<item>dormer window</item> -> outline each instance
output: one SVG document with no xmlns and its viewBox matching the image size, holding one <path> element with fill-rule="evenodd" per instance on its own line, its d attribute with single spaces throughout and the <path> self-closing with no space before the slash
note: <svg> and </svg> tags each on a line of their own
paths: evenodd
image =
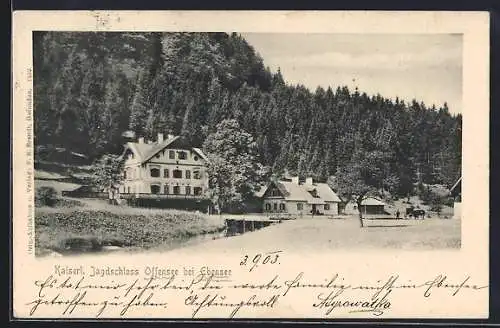
<svg viewBox="0 0 500 328">
<path fill-rule="evenodd" d="M 314 189 L 308 192 L 315 198 L 320 198 L 318 194 L 317 195 L 317 191 L 318 190 Z"/>
<path fill-rule="evenodd" d="M 199 159 L 199 157 L 195 155 L 194 158 L 193 156 L 194 161 L 198 161 Z"/>
<path fill-rule="evenodd" d="M 183 151 L 179 151 L 181 152 L 178 152 L 178 159 L 182 160 L 186 160 L 187 158 L 187 153 Z"/>
</svg>

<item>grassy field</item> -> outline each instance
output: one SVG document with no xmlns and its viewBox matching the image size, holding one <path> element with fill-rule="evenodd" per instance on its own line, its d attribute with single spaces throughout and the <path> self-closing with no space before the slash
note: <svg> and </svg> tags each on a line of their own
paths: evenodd
<svg viewBox="0 0 500 328">
<path fill-rule="evenodd" d="M 172 210 L 139 208 L 109 205 L 105 200 L 85 199 L 72 200 L 61 196 L 61 190 L 73 190 L 79 185 L 60 181 L 36 179 L 35 184 L 37 188 L 43 186 L 52 187 L 57 191 L 59 199 L 67 200 L 54 207 L 35 207 L 35 239 L 37 256 L 53 252 L 62 253 L 102 251 L 105 247 L 116 246 L 130 250 L 143 250 L 147 249 L 167 251 L 180 245 L 187 246 L 187 241 L 224 230 L 224 222 L 220 217 L 191 212 Z M 355 216 L 332 219 L 324 217 L 306 217 L 277 224 L 261 230 L 234 237 L 212 240 L 208 238 L 199 246 L 195 243 L 187 248 L 197 251 L 223 251 L 229 249 L 258 249 L 264 245 L 269 248 L 296 251 L 312 250 L 318 251 L 348 248 L 437 249 L 460 248 L 461 238 L 461 227 L 460 220 L 442 218 L 452 216 L 452 212 L 439 217 L 433 214 L 429 220 L 365 220 L 365 228 L 359 228 L 359 222 Z M 406 205 L 399 201 L 388 206 L 389 211 L 399 208 L 404 209 Z"/>
<path fill-rule="evenodd" d="M 224 223 L 209 216 L 199 213 L 171 210 L 148 209 L 109 205 L 105 201 L 93 200 L 79 200 L 83 202 L 83 206 L 69 207 L 40 207 L 35 209 L 35 247 L 37 255 L 43 255 L 54 251 L 58 253 L 76 253 L 100 251 L 109 246 L 122 247 L 130 249 L 138 248 L 145 249 L 166 245 L 171 245 L 193 236 L 220 231 L 224 229 Z"/>
</svg>

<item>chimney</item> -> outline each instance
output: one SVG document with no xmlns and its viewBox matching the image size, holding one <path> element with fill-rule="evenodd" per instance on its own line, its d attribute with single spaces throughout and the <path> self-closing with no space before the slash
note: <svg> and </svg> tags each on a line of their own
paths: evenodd
<svg viewBox="0 0 500 328">
<path fill-rule="evenodd" d="M 298 176 L 294 176 L 290 179 L 292 179 L 292 183 L 297 184 L 299 184 L 299 178 Z"/>
<path fill-rule="evenodd" d="M 310 185 L 314 184 L 313 183 L 313 178 L 311 177 L 307 177 L 305 183 L 305 184 Z"/>
<path fill-rule="evenodd" d="M 157 137 L 157 141 L 158 143 L 162 143 L 163 141 L 163 133 L 158 133 Z"/>
<path fill-rule="evenodd" d="M 138 142 L 139 144 L 143 144 L 144 142 L 144 137 L 140 137 L 139 139 L 138 137 Z"/>
</svg>

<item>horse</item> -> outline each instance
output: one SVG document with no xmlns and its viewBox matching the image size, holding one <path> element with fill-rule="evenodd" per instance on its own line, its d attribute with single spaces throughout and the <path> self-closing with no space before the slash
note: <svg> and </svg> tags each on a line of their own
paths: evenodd
<svg viewBox="0 0 500 328">
<path fill-rule="evenodd" d="M 421 217 L 421 219 L 424 219 L 425 217 L 426 212 L 425 211 L 421 209 L 407 208 L 406 211 L 406 216 L 411 217 L 415 217 L 413 218 L 417 219 Z"/>
</svg>

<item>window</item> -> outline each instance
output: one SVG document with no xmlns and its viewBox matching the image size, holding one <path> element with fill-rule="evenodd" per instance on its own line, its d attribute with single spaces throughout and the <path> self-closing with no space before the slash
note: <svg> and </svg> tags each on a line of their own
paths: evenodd
<svg viewBox="0 0 500 328">
<path fill-rule="evenodd" d="M 267 203 L 266 202 L 265 207 L 266 211 L 270 211 L 271 209 L 271 204 Z"/>
<path fill-rule="evenodd" d="M 201 179 L 201 172 L 199 170 L 195 170 L 194 172 L 193 170 L 193 175 L 194 179 Z"/>
<path fill-rule="evenodd" d="M 319 198 L 318 194 L 316 189 L 314 189 L 308 192 L 315 198 Z"/>
<path fill-rule="evenodd" d="M 169 170 L 168 169 L 164 169 L 164 178 L 168 178 L 169 176 Z"/>
<path fill-rule="evenodd" d="M 273 197 L 280 196 L 281 196 L 281 194 L 279 190 L 274 188 L 274 189 L 271 190 L 270 195 L 271 196 L 275 196 Z"/>
<path fill-rule="evenodd" d="M 191 179 L 191 171 L 187 170 L 185 172 L 185 178 L 187 179 Z"/>
<path fill-rule="evenodd" d="M 150 176 L 153 177 L 160 177 L 160 170 L 157 168 L 151 168 L 150 171 Z"/>
<path fill-rule="evenodd" d="M 158 153 L 155 157 L 158 159 L 160 159 L 160 153 Z"/>
<path fill-rule="evenodd" d="M 182 171 L 177 169 L 175 170 L 173 170 L 173 177 L 178 179 L 182 178 Z"/>
<path fill-rule="evenodd" d="M 152 185 L 150 186 L 151 190 L 151 193 L 154 194 L 159 194 L 160 192 L 160 186 L 158 185 Z"/>
<path fill-rule="evenodd" d="M 131 193 L 131 187 L 129 187 L 131 186 L 127 187 L 127 193 Z"/>
<path fill-rule="evenodd" d="M 170 186 L 166 185 L 164 187 L 164 194 L 169 194 L 169 187 Z"/>
<path fill-rule="evenodd" d="M 180 194 L 180 187 L 178 186 L 174 186 L 173 189 L 173 194 L 178 195 Z"/>
<path fill-rule="evenodd" d="M 169 159 L 175 159 L 175 152 L 171 150 L 169 152 Z"/>
<path fill-rule="evenodd" d="M 202 195 L 202 188 L 200 187 L 194 187 L 194 195 L 198 196 Z"/>
<path fill-rule="evenodd" d="M 330 210 L 330 204 L 325 204 L 324 207 L 325 212 L 326 211 Z"/>
<path fill-rule="evenodd" d="M 282 203 L 278 206 L 280 207 L 280 211 L 285 211 L 285 205 L 286 204 Z"/>
<path fill-rule="evenodd" d="M 187 153 L 183 151 L 179 151 L 181 152 L 178 152 L 178 159 L 183 160 L 187 159 Z"/>
<path fill-rule="evenodd" d="M 276 203 L 273 204 L 273 208 L 276 212 L 278 209 L 278 204 Z"/>
<path fill-rule="evenodd" d="M 190 195 L 191 193 L 191 187 L 190 186 L 186 186 L 185 189 L 185 193 L 186 195 Z"/>
<path fill-rule="evenodd" d="M 297 209 L 298 211 L 302 211 L 303 209 L 303 204 L 301 203 L 297 203 Z"/>
<path fill-rule="evenodd" d="M 124 179 L 127 179 L 127 170 L 125 170 L 124 173 Z"/>
<path fill-rule="evenodd" d="M 199 159 L 199 157 L 195 155 L 194 158 L 193 156 L 194 161 L 198 161 Z"/>
</svg>

